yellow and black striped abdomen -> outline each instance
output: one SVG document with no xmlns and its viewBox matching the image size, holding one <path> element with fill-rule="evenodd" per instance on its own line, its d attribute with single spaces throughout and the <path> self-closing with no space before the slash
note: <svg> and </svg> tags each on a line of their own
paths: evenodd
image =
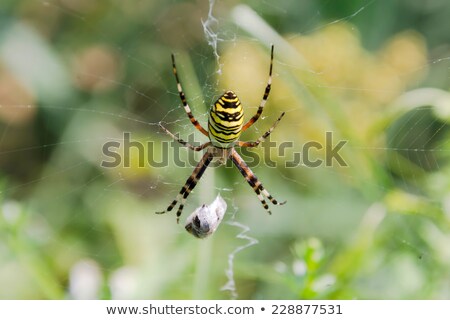
<svg viewBox="0 0 450 320">
<path fill-rule="evenodd" d="M 233 142 L 237 141 L 240 135 L 243 124 L 243 110 L 240 102 L 237 96 L 231 91 L 227 91 L 215 102 L 210 111 L 208 126 L 209 137 L 213 145 L 224 148 L 231 147 Z"/>
</svg>

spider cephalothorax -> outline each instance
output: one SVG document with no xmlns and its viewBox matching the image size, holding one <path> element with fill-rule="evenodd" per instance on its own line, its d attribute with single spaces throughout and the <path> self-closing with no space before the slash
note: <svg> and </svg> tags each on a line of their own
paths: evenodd
<svg viewBox="0 0 450 320">
<path fill-rule="evenodd" d="M 159 215 L 172 210 L 179 201 L 180 203 L 177 213 L 177 222 L 182 212 L 186 200 L 190 193 L 194 188 L 208 166 L 213 159 L 221 163 L 225 163 L 227 159 L 231 159 L 257 195 L 264 208 L 271 214 L 268 205 L 264 198 L 265 197 L 271 201 L 274 205 L 281 205 L 286 202 L 279 202 L 275 199 L 269 193 L 236 151 L 234 146 L 245 147 L 256 147 L 269 136 L 285 113 L 283 112 L 271 128 L 255 141 L 245 142 L 239 140 L 240 135 L 259 119 L 268 98 L 271 89 L 273 56 L 273 45 L 271 51 L 271 57 L 268 82 L 261 102 L 256 113 L 249 121 L 244 124 L 244 112 L 240 101 L 233 91 L 226 91 L 213 105 L 209 113 L 208 126 L 208 130 L 204 129 L 195 118 L 192 113 L 188 104 L 179 79 L 176 68 L 174 54 L 172 58 L 173 72 L 176 78 L 178 91 L 184 108 L 192 124 L 201 132 L 210 139 L 209 141 L 199 146 L 194 146 L 177 137 L 168 130 L 160 123 L 160 127 L 174 139 L 183 145 L 195 151 L 206 150 L 203 156 L 175 199 L 171 203 L 165 211 L 157 212 Z"/>
</svg>

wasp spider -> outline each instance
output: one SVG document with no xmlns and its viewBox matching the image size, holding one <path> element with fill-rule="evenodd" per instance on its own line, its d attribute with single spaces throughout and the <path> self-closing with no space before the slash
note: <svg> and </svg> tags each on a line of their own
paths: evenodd
<svg viewBox="0 0 450 320">
<path fill-rule="evenodd" d="M 241 134 L 257 121 L 261 115 L 268 98 L 271 89 L 273 58 L 273 44 L 271 50 L 271 58 L 269 72 L 269 77 L 262 100 L 255 115 L 249 121 L 244 124 L 243 119 L 244 112 L 241 103 L 233 91 L 226 91 L 214 104 L 210 110 L 208 124 L 208 130 L 201 126 L 193 115 L 185 97 L 177 72 L 174 55 L 172 53 L 172 58 L 173 72 L 175 76 L 178 90 L 184 109 L 193 125 L 202 133 L 209 138 L 209 141 L 199 146 L 194 146 L 177 137 L 168 130 L 160 123 L 160 127 L 169 135 L 184 146 L 195 151 L 199 151 L 206 149 L 205 153 L 175 199 L 171 203 L 165 211 L 157 212 L 159 215 L 172 210 L 179 201 L 180 203 L 177 213 L 177 222 L 178 222 L 186 200 L 190 193 L 195 187 L 211 161 L 215 160 L 223 164 L 230 158 L 253 189 L 265 209 L 271 214 L 269 207 L 264 198 L 268 198 L 274 205 L 281 205 L 286 202 L 278 202 L 264 187 L 248 166 L 236 151 L 234 146 L 245 147 L 256 147 L 270 135 L 285 113 L 283 112 L 270 129 L 255 141 L 245 142 L 238 140 Z"/>
</svg>

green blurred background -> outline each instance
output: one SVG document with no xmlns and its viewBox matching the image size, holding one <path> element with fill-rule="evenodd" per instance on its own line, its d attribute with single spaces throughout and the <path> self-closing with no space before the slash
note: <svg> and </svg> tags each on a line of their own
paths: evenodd
<svg viewBox="0 0 450 320">
<path fill-rule="evenodd" d="M 450 299 L 450 94 L 450 4 L 447 0 L 307 1 L 215 1 L 208 20 L 209 4 L 206 0 L 182 1 L 1 0 L 0 9 L 0 280 L 1 299 L 226 299 L 236 297 L 246 299 Z M 272 134 L 272 142 L 293 141 L 294 147 L 281 156 L 273 152 L 270 158 L 279 165 L 273 168 L 262 162 L 251 167 L 269 191 L 287 205 L 273 208 L 269 217 L 236 168 L 210 168 L 189 198 L 179 226 L 174 213 L 154 215 L 171 203 L 193 168 L 139 166 L 137 155 L 133 156 L 130 168 L 101 168 L 103 143 L 123 140 L 123 132 L 130 132 L 133 140 L 153 143 L 156 160 L 163 155 L 160 142 L 171 140 L 156 125 L 161 121 L 184 138 L 195 131 L 180 105 L 170 63 L 171 51 L 177 56 L 178 70 L 194 115 L 205 124 L 209 106 L 225 90 L 234 90 L 242 101 L 248 119 L 257 108 L 266 85 L 271 43 L 275 45 L 273 88 L 261 120 L 241 137 L 249 141 L 264 133 L 283 110 L 288 114 Z M 309 168 L 306 164 L 287 169 L 284 164 L 306 141 L 324 142 L 326 131 L 333 132 L 334 141 L 349 140 L 341 154 L 349 166 Z M 209 239 L 197 240 L 183 229 L 184 218 L 201 204 L 211 202 L 219 192 L 227 202 L 228 210 L 223 223 Z M 189 150 L 180 150 L 182 158 L 192 157 Z M 250 229 L 242 237 L 239 224 Z M 217 46 L 218 59 L 209 43 Z M 313 156 L 324 157 L 322 149 Z"/>
</svg>

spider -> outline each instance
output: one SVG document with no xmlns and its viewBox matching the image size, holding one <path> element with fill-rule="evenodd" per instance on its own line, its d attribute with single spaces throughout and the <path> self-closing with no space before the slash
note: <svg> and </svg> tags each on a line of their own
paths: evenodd
<svg viewBox="0 0 450 320">
<path fill-rule="evenodd" d="M 265 188 L 234 148 L 235 146 L 244 147 L 256 147 L 269 136 L 285 114 L 285 112 L 283 112 L 268 131 L 255 141 L 245 142 L 238 140 L 241 134 L 257 121 L 262 113 L 271 89 L 272 77 L 273 55 L 274 47 L 272 44 L 271 49 L 271 56 L 268 80 L 262 100 L 255 115 L 247 122 L 243 125 L 243 117 L 244 113 L 239 99 L 233 91 L 226 91 L 214 104 L 210 110 L 207 130 L 199 123 L 193 115 L 185 97 L 177 72 L 174 55 L 172 54 L 172 64 L 178 90 L 185 112 L 196 129 L 209 138 L 209 141 L 199 146 L 194 146 L 178 138 L 159 122 L 159 127 L 175 140 L 184 146 L 192 150 L 197 151 L 206 150 L 203 156 L 175 199 L 170 204 L 166 210 L 155 213 L 162 214 L 172 210 L 179 201 L 180 203 L 177 213 L 177 224 L 186 200 L 192 190 L 193 190 L 212 160 L 218 161 L 222 165 L 230 158 L 249 184 L 253 189 L 266 211 L 271 214 L 269 207 L 264 197 L 268 198 L 274 205 L 282 205 L 287 201 L 281 202 L 277 201 Z"/>
</svg>

